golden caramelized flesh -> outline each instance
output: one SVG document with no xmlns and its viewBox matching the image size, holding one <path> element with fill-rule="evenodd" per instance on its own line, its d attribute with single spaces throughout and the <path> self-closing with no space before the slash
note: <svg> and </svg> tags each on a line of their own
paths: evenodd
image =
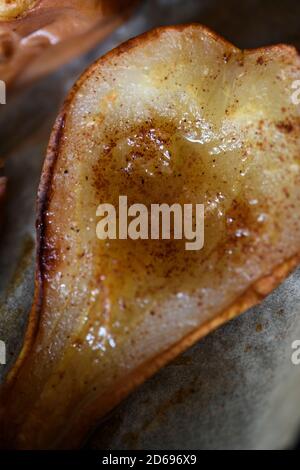
<svg viewBox="0 0 300 470">
<path fill-rule="evenodd" d="M 159 368 L 208 332 L 256 303 L 271 291 L 298 262 L 300 249 L 300 159 L 299 106 L 293 103 L 294 83 L 300 76 L 300 59 L 293 47 L 279 46 L 242 52 L 200 25 L 158 29 L 135 39 L 104 56 L 87 71 L 73 89 L 58 118 L 52 135 L 40 185 L 38 215 L 38 259 L 35 300 L 22 353 L 8 378 L 2 394 L 2 441 L 7 447 L 30 448 L 77 447 L 91 428 L 131 390 Z M 185 240 L 99 240 L 96 236 L 96 210 L 99 203 L 108 202 L 118 206 L 118 195 L 128 195 L 128 204 L 142 203 L 149 207 L 153 203 L 203 203 L 205 207 L 205 242 L 202 251 L 185 251 Z"/>
<path fill-rule="evenodd" d="M 30 8 L 32 8 L 37 1 L 38 0 L 0 0 L 0 20 L 10 20 L 20 16 L 27 12 Z"/>
</svg>

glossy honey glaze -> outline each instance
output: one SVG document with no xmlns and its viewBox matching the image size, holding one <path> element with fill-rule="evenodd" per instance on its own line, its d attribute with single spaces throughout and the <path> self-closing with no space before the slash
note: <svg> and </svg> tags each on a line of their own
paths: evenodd
<svg viewBox="0 0 300 470">
<path fill-rule="evenodd" d="M 111 308 L 110 320 L 117 321 L 121 328 L 147 311 L 155 316 L 155 304 L 167 295 L 192 295 L 196 288 L 209 286 L 205 278 L 213 268 L 217 280 L 217 271 L 223 269 L 228 257 L 239 261 L 241 250 L 250 252 L 254 249 L 257 236 L 264 231 L 267 206 L 257 189 L 254 193 L 243 184 L 251 159 L 238 135 L 230 135 L 230 146 L 225 141 L 221 155 L 214 153 L 216 145 L 215 130 L 205 122 L 189 122 L 183 117 L 178 126 L 171 122 L 156 117 L 136 128 L 129 129 L 103 145 L 104 152 L 100 156 L 96 165 L 92 167 L 86 176 L 92 185 L 95 202 L 109 202 L 117 208 L 119 195 L 127 195 L 129 204 L 141 203 L 147 206 L 150 214 L 151 204 L 171 204 L 203 203 L 205 207 L 205 237 L 204 248 L 199 251 L 186 251 L 185 240 L 120 240 L 98 241 L 94 248 L 94 259 L 97 278 L 102 276 L 102 284 L 109 296 Z M 223 159 L 231 160 L 224 171 Z M 210 133 L 210 140 L 204 143 L 205 133 Z M 247 175 L 248 182 L 252 176 Z"/>
</svg>

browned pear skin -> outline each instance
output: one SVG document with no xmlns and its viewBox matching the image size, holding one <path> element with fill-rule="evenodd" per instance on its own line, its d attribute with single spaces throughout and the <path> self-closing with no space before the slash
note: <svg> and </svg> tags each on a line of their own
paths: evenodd
<svg viewBox="0 0 300 470">
<path fill-rule="evenodd" d="M 91 429 L 134 388 L 187 348 L 216 328 L 259 302 L 280 283 L 299 262 L 300 246 L 300 160 L 299 106 L 292 101 L 293 84 L 300 74 L 300 60 L 295 48 L 284 45 L 241 51 L 203 26 L 195 24 L 157 29 L 127 42 L 100 59 L 88 69 L 72 89 L 57 119 L 51 138 L 42 174 L 38 197 L 37 238 L 38 242 L 35 297 L 23 348 L 3 387 L 1 401 L 1 443 L 3 447 L 32 449 L 73 448 L 80 446 Z M 185 251 L 185 240 L 98 240 L 96 236 L 96 208 L 102 202 L 117 204 L 119 195 L 128 195 L 128 205 L 135 203 L 203 203 L 205 207 L 205 244 L 201 251 Z"/>
</svg>

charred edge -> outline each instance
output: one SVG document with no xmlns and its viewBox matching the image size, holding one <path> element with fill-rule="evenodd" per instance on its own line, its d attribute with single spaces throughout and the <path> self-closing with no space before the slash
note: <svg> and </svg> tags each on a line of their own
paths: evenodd
<svg viewBox="0 0 300 470">
<path fill-rule="evenodd" d="M 46 212 L 50 202 L 51 192 L 51 185 L 56 164 L 58 157 L 66 119 L 66 112 L 63 110 L 60 117 L 57 122 L 56 126 L 50 140 L 48 151 L 42 173 L 38 195 L 37 204 L 36 235 L 37 239 L 36 258 L 36 291 L 37 312 L 39 312 L 42 306 L 43 290 L 44 258 L 43 247 L 45 247 L 47 226 L 46 217 Z M 39 317 L 36 321 L 35 329 L 38 328 L 39 322 Z"/>
<path fill-rule="evenodd" d="M 60 148 L 65 122 L 67 100 L 60 113 L 57 119 L 51 135 L 46 157 L 43 168 L 38 191 L 37 204 L 36 231 L 37 246 L 36 253 L 35 290 L 33 304 L 28 321 L 21 351 L 12 367 L 8 373 L 0 391 L 0 402 L 5 403 L 9 401 L 10 391 L 16 381 L 23 364 L 27 357 L 37 332 L 39 328 L 41 316 L 40 316 L 43 300 L 43 280 L 42 257 L 42 248 L 46 235 L 46 212 L 50 199 L 51 183 Z M 0 431 L 0 448 L 2 444 L 2 436 Z"/>
</svg>

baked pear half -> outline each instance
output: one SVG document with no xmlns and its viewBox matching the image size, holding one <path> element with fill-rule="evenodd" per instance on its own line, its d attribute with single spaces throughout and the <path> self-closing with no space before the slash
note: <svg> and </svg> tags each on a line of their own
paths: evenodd
<svg viewBox="0 0 300 470">
<path fill-rule="evenodd" d="M 55 123 L 43 169 L 38 198 L 37 240 L 38 244 L 35 298 L 22 351 L 2 390 L 1 401 L 1 443 L 3 447 L 36 449 L 73 448 L 81 445 L 88 432 L 133 389 L 169 361 L 212 330 L 259 302 L 299 263 L 300 247 L 300 108 L 297 103 L 295 85 L 300 76 L 300 59 L 295 49 L 285 45 L 242 51 L 202 26 L 197 24 L 157 29 L 127 42 L 101 58 L 87 70 L 72 89 Z M 96 235 L 99 203 L 109 203 L 118 208 L 119 195 L 127 195 L 128 204 L 204 204 L 204 247 L 198 250 L 185 250 L 185 239 L 99 239 Z"/>
</svg>

